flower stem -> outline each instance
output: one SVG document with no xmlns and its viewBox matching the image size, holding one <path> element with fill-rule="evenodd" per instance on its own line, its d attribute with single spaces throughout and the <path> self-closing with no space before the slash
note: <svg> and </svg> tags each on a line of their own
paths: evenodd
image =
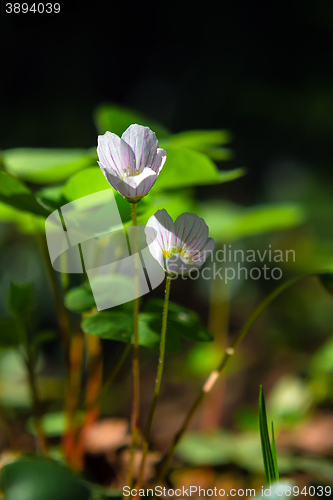
<svg viewBox="0 0 333 500">
<path fill-rule="evenodd" d="M 176 434 L 163 460 L 162 464 L 156 483 L 159 484 L 163 481 L 167 473 L 173 456 L 178 443 L 181 439 L 186 431 L 194 415 L 200 406 L 205 397 L 212 389 L 215 383 L 218 379 L 226 365 L 230 357 L 234 355 L 236 348 L 246 335 L 256 320 L 271 302 L 287 288 L 294 284 L 297 280 L 310 275 L 301 275 L 282 284 L 274 290 L 269 296 L 264 299 L 239 331 L 231 345 L 225 349 L 225 351 L 221 361 L 216 370 L 212 371 L 206 380 L 197 398 L 190 409 L 179 430 Z"/>
<path fill-rule="evenodd" d="M 167 275 L 166 284 L 162 323 L 161 338 L 160 343 L 159 360 L 155 385 L 154 397 L 153 398 L 149 413 L 146 427 L 143 445 L 143 451 L 138 480 L 137 489 L 141 488 L 143 480 L 145 463 L 149 447 L 149 440 L 153 421 L 154 415 L 159 397 L 164 364 L 165 348 L 167 325 L 167 321 L 169 300 L 171 281 L 171 276 Z"/>
<path fill-rule="evenodd" d="M 134 278 L 135 294 L 133 316 L 133 347 L 132 366 L 133 388 L 132 413 L 131 418 L 131 423 L 132 443 L 131 447 L 129 465 L 126 484 L 132 487 L 133 475 L 134 457 L 138 442 L 139 434 L 139 418 L 140 398 L 139 375 L 139 330 L 138 326 L 139 308 L 139 262 L 138 245 L 137 220 L 136 203 L 131 203 L 132 220 L 134 231 L 133 240 L 134 238 L 134 246 L 133 250 L 134 256 Z"/>
</svg>

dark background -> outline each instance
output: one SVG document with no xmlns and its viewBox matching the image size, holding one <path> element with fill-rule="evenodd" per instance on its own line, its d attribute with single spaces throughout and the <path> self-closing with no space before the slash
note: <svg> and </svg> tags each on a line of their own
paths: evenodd
<svg viewBox="0 0 333 500">
<path fill-rule="evenodd" d="M 315 169 L 318 175 L 331 176 L 331 134 L 333 123 L 333 91 L 332 52 L 333 4 L 328 1 L 306 2 L 290 2 L 285 6 L 279 2 L 228 1 L 217 4 L 172 3 L 136 4 L 101 2 L 61 4 L 61 14 L 2 14 L 1 69 L 1 116 L 0 133 L 2 149 L 27 146 L 42 147 L 89 147 L 96 144 L 97 133 L 91 117 L 95 106 L 104 102 L 113 102 L 131 107 L 159 121 L 175 132 L 188 129 L 227 128 L 233 132 L 235 157 L 229 166 L 246 166 L 250 174 L 229 188 L 239 202 L 236 191 L 242 193 L 242 201 L 251 203 L 266 197 L 261 190 L 273 165 L 275 176 L 298 175 L 299 170 Z"/>
</svg>

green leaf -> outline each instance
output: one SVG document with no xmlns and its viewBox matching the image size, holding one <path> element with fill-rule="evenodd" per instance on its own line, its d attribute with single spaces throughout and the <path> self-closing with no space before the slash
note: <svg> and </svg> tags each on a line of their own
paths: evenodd
<svg viewBox="0 0 333 500">
<path fill-rule="evenodd" d="M 66 183 L 62 189 L 62 194 L 67 201 L 72 201 L 90 194 L 108 189 L 112 189 L 106 179 L 99 167 L 88 167 L 76 173 L 68 179 Z"/>
<path fill-rule="evenodd" d="M 329 337 L 326 341 L 314 354 L 311 359 L 310 363 L 311 371 L 315 373 L 322 373 L 331 374 L 333 371 L 333 337 Z"/>
<path fill-rule="evenodd" d="M 242 169 L 238 169 L 231 171 L 219 171 L 214 162 L 204 153 L 188 148 L 170 145 L 166 147 L 167 157 L 166 163 L 161 172 L 154 186 L 154 190 L 163 189 L 182 188 L 192 186 L 197 186 L 209 184 L 216 184 L 233 180 L 241 176 L 246 172 Z"/>
<path fill-rule="evenodd" d="M 0 347 L 4 347 L 4 348 L 17 346 L 19 342 L 19 334 L 17 324 L 14 318 L 8 317 L 10 318 L 4 318 L 0 320 Z"/>
<path fill-rule="evenodd" d="M 95 314 L 83 319 L 81 326 L 85 333 L 92 334 L 104 339 L 108 339 L 125 342 L 133 341 L 133 316 L 131 313 L 122 311 L 108 311 Z M 139 314 L 139 344 L 150 349 L 159 350 L 161 322 L 161 317 L 158 315 L 144 313 Z M 167 333 L 166 344 L 166 353 L 173 353 L 180 351 L 182 344 L 178 335 L 170 334 Z"/>
<path fill-rule="evenodd" d="M 185 463 L 195 467 L 235 464 L 244 469 L 251 472 L 262 475 L 262 461 L 260 455 L 260 446 L 257 433 L 248 432 L 234 433 L 230 431 L 215 430 L 210 432 L 194 431 L 188 432 L 179 443 L 177 447 L 177 456 Z M 310 456 L 297 456 L 292 453 L 286 454 L 279 455 L 279 463 L 282 473 L 289 475 L 293 473 L 305 472 L 317 476 L 323 477 L 331 483 L 333 476 L 333 465 L 331 460 L 325 458 Z M 272 497 L 277 498 L 275 495 L 276 489 L 274 485 L 283 484 L 294 486 L 294 483 L 287 481 L 279 481 L 279 483 L 273 482 L 271 486 Z M 266 496 L 257 498 L 271 498 L 268 491 Z M 283 495 L 279 498 L 285 498 Z"/>
<path fill-rule="evenodd" d="M 25 212 L 29 212 L 34 214 L 47 216 L 50 213 L 42 207 L 38 202 L 28 187 L 11 175 L 4 171 L 0 171 L 0 201 L 1 201 L 15 208 Z"/>
<path fill-rule="evenodd" d="M 222 145 L 229 143 L 232 139 L 231 133 L 226 130 L 191 130 L 172 135 L 160 142 L 160 147 L 164 148 L 168 148 L 168 146 L 176 146 L 188 148 L 203 152 L 215 160 L 228 160 L 232 158 L 233 154 L 231 149 L 219 147 Z"/>
<path fill-rule="evenodd" d="M 276 421 L 283 423 L 296 423 L 300 418 L 308 413 L 309 409 L 313 403 L 313 393 L 308 384 L 302 377 L 289 374 L 280 377 L 278 381 L 274 386 L 270 392 L 268 404 L 269 404 L 270 411 Z"/>
<path fill-rule="evenodd" d="M 74 288 L 68 291 L 65 295 L 64 300 L 66 308 L 73 312 L 81 314 L 88 311 L 92 310 L 96 305 L 95 300 L 93 294 L 89 285 L 87 284 Z"/>
<path fill-rule="evenodd" d="M 275 480 L 278 481 L 279 479 L 279 474 L 277 457 L 277 453 L 275 437 L 274 426 L 273 421 L 272 423 L 272 431 L 271 429 L 272 435 L 272 452 L 273 462 L 275 474 Z"/>
<path fill-rule="evenodd" d="M 9 294 L 9 298 L 8 300 L 10 309 L 13 315 L 17 316 L 21 318 L 25 321 L 29 320 L 36 306 L 35 295 L 35 290 L 34 285 L 29 283 L 19 284 L 10 283 Z"/>
<path fill-rule="evenodd" d="M 272 472 L 273 466 L 272 455 L 269 438 L 268 432 L 266 412 L 265 407 L 265 402 L 263 396 L 262 386 L 260 386 L 259 405 L 259 417 L 260 437 L 262 449 L 262 454 L 264 466 L 266 483 L 267 485 L 271 484 L 273 480 L 273 476 Z"/>
<path fill-rule="evenodd" d="M 45 217 L 34 215 L 28 212 L 24 212 L 13 207 L 5 203 L 0 202 L 0 221 L 7 223 L 12 223 L 16 225 L 17 230 L 25 234 L 34 234 L 38 231 L 44 234 L 45 228 Z"/>
<path fill-rule="evenodd" d="M 42 416 L 41 424 L 44 434 L 49 437 L 55 437 L 62 436 L 66 429 L 66 415 L 62 412 L 56 412 L 52 413 L 49 413 Z M 35 435 L 36 429 L 33 417 L 30 417 L 27 423 L 27 427 L 30 433 Z"/>
<path fill-rule="evenodd" d="M 187 356 L 185 361 L 187 370 L 192 374 L 197 377 L 201 377 L 208 376 L 214 367 L 218 366 L 221 360 L 224 353 L 223 349 L 214 343 L 199 343 L 194 346 L 188 351 Z M 230 370 L 230 365 L 228 365 Z"/>
<path fill-rule="evenodd" d="M 214 340 L 209 331 L 202 325 L 199 316 L 194 312 L 183 308 L 171 302 L 169 304 L 168 323 L 166 344 L 166 351 L 169 353 L 178 352 L 181 348 L 181 342 L 180 337 L 182 336 L 196 342 L 208 342 Z M 105 338 L 126 342 L 130 341 L 133 330 L 133 322 L 131 314 L 127 312 L 115 310 L 92 315 L 82 321 L 82 327 L 86 333 L 93 334 Z M 159 349 L 161 322 L 163 307 L 163 300 L 156 299 L 148 302 L 143 313 L 139 315 L 140 327 L 140 344 L 152 349 Z M 68 309 L 74 312 L 81 313 L 89 311 L 95 306 L 95 301 L 90 287 L 88 284 L 70 290 L 65 296 L 65 304 Z M 110 294 L 110 279 L 105 280 L 106 288 L 105 293 Z"/>
<path fill-rule="evenodd" d="M 238 178 L 243 176 L 246 174 L 246 170 L 243 168 L 238 168 L 228 171 L 219 171 L 219 183 L 224 183 L 232 181 L 238 179 Z"/>
<path fill-rule="evenodd" d="M 50 459 L 46 459 L 29 457 L 22 457 L 15 462 L 4 466 L 1 471 L 1 488 L 5 495 L 6 500 L 85 500 L 89 500 L 91 494 L 87 486 L 68 469 L 62 465 Z"/>
<path fill-rule="evenodd" d="M 7 171 L 21 178 L 38 184 L 49 183 L 56 183 L 65 180 L 75 172 L 96 162 L 96 150 L 70 149 L 46 149 L 21 148 L 17 149 L 6 150 L 2 152 L 2 157 L 5 168 Z"/>
<path fill-rule="evenodd" d="M 200 206 L 197 214 L 203 217 L 209 228 L 209 235 L 217 241 L 232 241 L 247 236 L 285 229 L 291 228 L 301 224 L 304 220 L 304 214 L 300 205 L 296 204 L 269 204 L 260 206 L 256 206 L 248 209 L 233 204 L 217 202 L 208 202 Z"/>
<path fill-rule="evenodd" d="M 233 151 L 229 148 L 222 147 L 218 148 L 211 148 L 206 150 L 205 153 L 213 159 L 213 160 L 218 161 L 225 161 L 233 159 L 234 155 Z"/>
<path fill-rule="evenodd" d="M 195 342 L 210 342 L 214 339 L 210 332 L 203 326 L 197 313 L 188 309 L 182 307 L 172 302 L 169 302 L 168 313 L 167 333 L 169 333 L 171 330 L 178 335 L 183 336 Z M 155 313 L 161 317 L 163 312 L 164 301 L 159 299 L 153 299 L 148 302 L 145 308 L 145 311 Z"/>
<path fill-rule="evenodd" d="M 155 192 L 154 189 L 149 196 L 142 199 L 138 205 L 138 213 L 144 201 L 148 198 L 148 202 L 143 212 L 138 217 L 138 225 L 145 225 L 150 217 L 155 214 L 157 210 L 164 208 L 172 218 L 174 220 L 180 215 L 185 212 L 196 212 L 196 207 L 193 198 L 192 188 L 188 188 L 190 189 L 172 192 L 164 191 Z"/>
<path fill-rule="evenodd" d="M 160 314 L 146 313 L 144 312 L 139 315 L 139 341 L 141 341 L 143 346 L 159 351 L 160 345 L 160 337 L 162 322 L 162 318 Z M 168 354 L 174 354 L 180 352 L 182 348 L 182 342 L 178 331 L 168 327 L 166 335 L 165 352 Z"/>
<path fill-rule="evenodd" d="M 63 435 L 67 428 L 67 415 L 62 411 L 49 413 L 43 415 L 41 421 L 42 428 L 45 435 L 51 438 L 54 437 L 58 437 Z M 34 418 L 32 416 L 27 423 L 28 430 L 33 434 L 35 434 Z M 80 412 L 76 417 L 81 422 L 84 416 L 84 412 Z"/>
<path fill-rule="evenodd" d="M 96 276 L 90 279 L 89 283 L 83 285 L 87 292 L 91 286 L 96 300 L 99 304 L 106 302 L 111 309 L 113 313 L 118 304 L 122 304 L 121 309 L 122 309 L 128 304 L 128 297 L 132 296 L 134 292 L 134 284 L 133 279 L 123 274 L 109 274 L 105 275 Z M 79 306 L 79 304 L 74 304 L 73 301 L 70 305 L 74 308 Z M 89 306 L 89 298 L 85 297 L 86 303 Z M 116 301 L 113 305 L 112 303 L 112 298 L 115 297 Z M 83 300 L 83 295 L 80 299 Z M 78 309 L 76 312 L 80 312 Z"/>
<path fill-rule="evenodd" d="M 163 126 L 141 114 L 124 107 L 112 104 L 103 104 L 96 109 L 94 113 L 94 119 L 97 129 L 100 134 L 104 134 L 107 130 L 120 136 L 121 136 L 126 129 L 132 124 L 138 123 L 137 124 L 150 127 L 155 133 L 158 139 L 169 136 L 169 131 Z"/>
<path fill-rule="evenodd" d="M 35 194 L 40 203 L 44 206 L 51 211 L 59 208 L 63 205 L 67 203 L 67 201 L 64 197 L 62 193 L 63 185 L 58 185 L 56 186 L 48 186 L 43 188 L 37 192 Z"/>
<path fill-rule="evenodd" d="M 216 431 L 208 433 L 189 432 L 184 437 L 177 448 L 177 455 L 181 457 L 188 464 L 196 466 L 200 465 L 203 466 L 207 465 L 211 466 L 225 464 L 233 460 L 235 448 L 235 442 L 232 435 L 223 431 Z"/>
<path fill-rule="evenodd" d="M 275 481 L 278 481 L 279 477 L 279 473 L 277 468 L 277 464 L 276 449 L 275 450 L 275 457 L 273 454 L 268 431 L 266 409 L 264 396 L 262 386 L 260 386 L 259 403 L 259 418 L 260 436 L 262 449 L 262 453 L 265 473 L 266 483 L 268 485 Z M 275 439 L 273 435 L 274 449 L 275 447 Z"/>
<path fill-rule="evenodd" d="M 218 129 L 211 130 L 193 130 L 181 132 L 176 134 L 172 134 L 167 140 L 163 141 L 161 148 L 169 144 L 196 149 L 200 151 L 204 151 L 210 148 L 230 143 L 232 139 L 232 135 L 228 130 Z"/>
<path fill-rule="evenodd" d="M 89 167 L 75 174 L 67 181 L 62 190 L 62 195 L 68 203 L 82 197 L 105 190 L 106 197 L 110 196 L 107 190 L 112 189 L 123 223 L 131 220 L 131 212 L 130 203 L 121 196 L 118 192 L 114 190 L 106 180 L 100 168 L 98 167 Z"/>
<path fill-rule="evenodd" d="M 234 433 L 230 431 L 215 430 L 206 432 L 192 431 L 187 433 L 180 442 L 177 447 L 177 455 L 184 463 L 194 466 L 213 466 L 231 464 L 237 464 L 239 467 L 260 475 L 263 473 L 263 467 L 260 450 L 261 446 L 259 441 L 257 432 L 248 432 Z M 287 454 L 279 456 L 280 467 L 284 474 L 289 474 L 299 467 L 295 462 L 295 469 L 293 466 L 294 457 Z"/>
<path fill-rule="evenodd" d="M 27 367 L 21 351 L 16 348 L 4 349 L 0 357 L 0 376 L 1 380 L 0 391 L 0 399 L 1 405 L 10 408 L 31 408 L 31 400 L 29 387 L 27 377 Z"/>
<path fill-rule="evenodd" d="M 117 312 L 102 312 L 95 314 L 83 319 L 81 326 L 85 333 L 92 334 L 104 339 L 110 339 L 125 342 L 129 342 L 132 334 L 132 319 L 129 314 L 119 311 Z"/>
</svg>

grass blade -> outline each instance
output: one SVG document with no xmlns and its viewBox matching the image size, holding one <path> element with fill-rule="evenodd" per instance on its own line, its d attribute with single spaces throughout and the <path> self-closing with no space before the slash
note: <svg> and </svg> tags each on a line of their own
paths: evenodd
<svg viewBox="0 0 333 500">
<path fill-rule="evenodd" d="M 279 481 L 279 475 L 277 458 L 277 454 L 274 429 L 273 421 L 272 423 L 272 454 L 274 469 L 274 479 L 275 481 Z"/>
<path fill-rule="evenodd" d="M 268 431 L 266 410 L 264 396 L 262 386 L 260 386 L 259 403 L 259 420 L 260 434 L 262 450 L 263 460 L 265 473 L 265 477 L 267 485 L 271 484 L 275 479 L 275 470 L 273 456 L 269 436 Z"/>
</svg>

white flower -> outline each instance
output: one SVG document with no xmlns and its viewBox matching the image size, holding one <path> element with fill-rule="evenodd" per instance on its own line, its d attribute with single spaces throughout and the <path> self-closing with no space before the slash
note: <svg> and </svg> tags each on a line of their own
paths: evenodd
<svg viewBox="0 0 333 500">
<path fill-rule="evenodd" d="M 163 209 L 156 212 L 148 221 L 145 230 L 147 243 L 151 254 L 169 275 L 186 274 L 195 268 L 201 267 L 209 254 L 214 250 L 215 244 L 213 239 L 208 237 L 208 226 L 202 218 L 193 213 L 184 213 L 179 216 L 174 223 L 167 211 Z"/>
<path fill-rule="evenodd" d="M 108 132 L 98 138 L 97 154 L 99 159 L 98 163 L 106 178 L 113 188 L 117 190 L 120 194 L 131 202 L 138 202 L 142 197 L 146 196 L 156 180 L 163 166 L 166 159 L 166 152 L 162 149 L 158 148 L 158 141 L 155 134 L 149 127 L 134 124 L 129 126 L 123 134 L 121 138 L 114 133 Z"/>
</svg>

